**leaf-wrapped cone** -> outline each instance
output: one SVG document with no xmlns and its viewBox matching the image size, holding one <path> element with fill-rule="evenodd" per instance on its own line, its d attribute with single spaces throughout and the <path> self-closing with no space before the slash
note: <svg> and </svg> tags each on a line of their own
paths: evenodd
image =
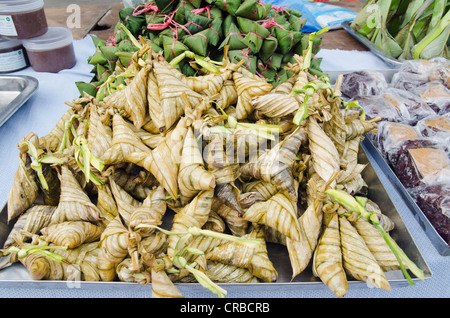
<svg viewBox="0 0 450 318">
<path fill-rule="evenodd" d="M 246 268 L 242 268 L 235 266 L 227 264 L 216 262 L 212 262 L 207 266 L 206 275 L 213 281 L 219 283 L 258 283 L 258 279 Z"/>
<path fill-rule="evenodd" d="M 211 210 L 215 212 L 223 218 L 228 226 L 232 234 L 236 236 L 242 236 L 246 234 L 249 223 L 247 220 L 240 216 L 239 211 L 233 209 L 227 205 L 221 200 L 217 198 L 214 198 L 212 203 Z"/>
<path fill-rule="evenodd" d="M 254 109 L 261 112 L 263 114 L 268 117 L 273 117 L 278 118 L 286 116 L 295 112 L 300 107 L 299 100 L 294 96 L 283 93 L 277 93 L 273 92 L 268 94 L 263 95 L 252 98 L 251 103 Z"/>
<path fill-rule="evenodd" d="M 57 208 L 52 215 L 51 224 L 67 221 L 87 221 L 94 222 L 102 220 L 102 216 L 100 211 L 96 205 L 92 203 L 88 196 L 81 187 L 70 170 L 64 164 L 61 168 L 60 180 L 61 184 L 61 194 L 60 201 Z"/>
<path fill-rule="evenodd" d="M 90 222 L 82 221 L 67 221 L 62 223 L 54 224 L 50 224 L 41 230 L 45 240 L 51 242 L 57 246 L 63 246 L 70 249 L 75 248 L 85 243 L 89 243 L 95 241 L 99 239 L 102 232 L 103 232 L 103 228 L 96 225 Z"/>
<path fill-rule="evenodd" d="M 346 135 L 346 140 L 350 140 L 361 136 L 365 134 L 366 133 L 373 131 L 377 128 L 377 126 L 376 122 L 357 119 L 353 119 L 355 120 L 352 120 L 346 124 L 347 128 Z"/>
<path fill-rule="evenodd" d="M 153 174 L 158 181 L 166 190 L 172 198 L 177 198 L 178 194 L 178 175 L 183 143 L 187 130 L 186 118 L 182 117 L 175 128 L 162 143 L 152 150 L 144 152 L 134 152 L 127 156 L 127 160 L 144 168 Z"/>
<path fill-rule="evenodd" d="M 151 272 L 152 288 L 152 298 L 184 298 L 184 297 L 168 276 L 166 272 L 163 269 L 159 270 L 152 268 Z"/>
<path fill-rule="evenodd" d="M 103 154 L 102 158 L 106 165 L 115 164 L 121 163 L 126 161 L 127 156 L 132 153 L 137 151 L 141 152 L 150 151 L 149 149 L 127 124 L 124 118 L 118 114 L 114 114 L 112 123 L 113 131 L 112 144 L 110 148 Z"/>
<path fill-rule="evenodd" d="M 237 100 L 238 97 L 236 88 L 234 84 L 233 80 L 229 79 L 225 81 L 224 82 L 219 92 L 220 96 L 216 101 L 217 108 L 226 109 L 228 106 L 236 104 Z"/>
<path fill-rule="evenodd" d="M 298 217 L 296 201 L 292 201 L 284 193 L 278 193 L 273 196 L 267 201 L 255 203 L 244 213 L 243 218 L 251 222 L 266 225 L 275 229 L 286 236 L 296 241 L 301 241 L 301 232 Z"/>
<path fill-rule="evenodd" d="M 162 219 L 165 213 L 167 208 L 165 191 L 162 186 L 158 186 L 158 187 L 150 192 L 147 198 L 143 201 L 141 205 L 133 211 L 131 213 L 129 221 L 129 226 L 130 230 L 134 231 L 139 233 L 141 237 L 145 237 L 149 235 L 154 232 L 153 228 L 144 227 L 139 229 L 135 229 L 138 225 L 143 224 L 158 225 L 162 223 Z"/>
<path fill-rule="evenodd" d="M 16 241 L 21 242 L 25 242 L 26 237 L 23 233 L 38 234 L 42 228 L 46 227 L 50 223 L 51 217 L 57 206 L 39 205 L 34 205 L 29 208 L 24 212 L 18 218 L 5 241 L 3 248 L 6 249 L 11 246 L 15 244 Z"/>
<path fill-rule="evenodd" d="M 214 190 L 203 190 L 194 197 L 190 203 L 183 207 L 181 211 L 175 214 L 171 230 L 173 232 L 186 232 L 188 228 L 192 227 L 201 228 L 208 220 L 210 214 L 212 202 L 213 200 Z M 181 243 L 179 243 L 180 237 L 176 235 L 173 235 L 168 237 L 169 243 L 167 253 L 170 259 L 171 259 L 180 251 L 192 241 L 192 238 L 185 240 Z"/>
<path fill-rule="evenodd" d="M 128 254 L 128 245 L 129 233 L 118 216 L 107 225 L 100 238 L 100 251 L 98 255 L 98 265 L 100 276 L 102 281 L 112 281 L 116 276 L 116 267 Z"/>
<path fill-rule="evenodd" d="M 118 214 L 126 227 L 129 225 L 131 215 L 135 210 L 141 206 L 141 203 L 137 200 L 121 187 L 110 177 L 109 181 L 112 194 L 116 203 Z"/>
<path fill-rule="evenodd" d="M 13 184 L 9 191 L 7 204 L 8 218 L 8 222 L 14 219 L 28 209 L 35 201 L 39 193 L 39 187 L 36 178 L 36 174 L 30 165 L 31 162 L 28 156 L 24 157 L 19 157 L 19 165 L 17 170 L 14 175 Z"/>
<path fill-rule="evenodd" d="M 343 258 L 343 266 L 347 273 L 356 279 L 367 282 L 373 286 L 383 289 L 388 290 L 392 289 L 383 271 L 370 251 L 363 239 L 358 233 L 354 226 L 347 220 L 345 216 L 339 216 L 339 225 Z"/>
<path fill-rule="evenodd" d="M 256 78 L 255 76 L 248 77 L 248 72 L 242 71 L 242 67 L 239 71 L 233 72 L 233 78 L 236 88 L 238 96 L 236 107 L 236 119 L 241 120 L 245 119 L 252 113 L 254 109 L 251 103 L 252 98 L 258 96 L 264 95 L 271 91 L 273 85 L 260 78 Z"/>
<path fill-rule="evenodd" d="M 337 213 L 333 213 L 329 218 L 329 219 L 315 249 L 313 259 L 313 274 L 321 279 L 337 297 L 342 297 L 346 295 L 349 287 L 345 272 L 342 263 L 342 258 L 339 228 L 339 222 Z"/>
<path fill-rule="evenodd" d="M 32 253 L 28 255 L 23 259 L 21 261 L 25 267 L 29 271 L 30 275 L 33 280 L 50 280 L 83 281 L 100 281 L 99 271 L 97 265 L 97 259 L 99 251 L 99 241 L 87 243 L 73 249 L 69 249 L 65 250 L 57 249 L 51 251 L 64 257 L 63 261 L 59 262 L 42 255 Z"/>
<path fill-rule="evenodd" d="M 324 181 L 328 182 L 332 180 L 340 170 L 340 159 L 339 154 L 334 144 L 319 125 L 316 120 L 311 117 L 310 116 L 307 125 L 307 131 L 309 139 L 309 148 L 311 152 L 311 159 L 315 170 Z M 337 181 L 333 180 L 330 187 L 335 187 Z"/>
<path fill-rule="evenodd" d="M 111 188 L 109 183 L 105 183 L 97 186 L 98 190 L 97 201 L 97 206 L 100 211 L 103 218 L 104 218 L 103 222 L 108 223 L 112 220 L 118 215 L 118 211 L 117 207 L 116 202 L 112 193 Z"/>
<path fill-rule="evenodd" d="M 119 110 L 124 110 L 130 117 L 133 123 L 137 128 L 141 128 L 145 121 L 148 106 L 147 99 L 147 82 L 148 74 L 152 66 L 146 63 L 146 66 L 141 68 L 124 89 L 117 91 L 105 98 L 105 103 L 109 106 Z"/>
<path fill-rule="evenodd" d="M 184 141 L 181 157 L 178 175 L 178 183 L 180 194 L 180 200 L 182 205 L 184 205 L 200 191 L 203 190 L 210 190 L 215 188 L 215 177 L 211 172 L 205 169 L 204 162 L 196 139 L 193 132 L 192 128 L 188 128 Z"/>
<path fill-rule="evenodd" d="M 49 149 L 53 152 L 57 151 L 62 141 L 64 135 L 65 129 L 65 123 L 75 114 L 75 110 L 73 108 L 69 108 L 61 117 L 56 124 L 52 129 L 49 134 L 45 135 L 45 136 L 40 138 L 40 143 L 44 146 L 48 145 Z"/>
<path fill-rule="evenodd" d="M 352 223 L 360 235 L 363 239 L 369 249 L 384 272 L 392 270 L 400 270 L 400 265 L 396 257 L 381 235 L 379 231 L 371 224 L 363 218 L 359 218 L 358 220 Z"/>
<path fill-rule="evenodd" d="M 297 191 L 292 173 L 292 168 L 294 164 L 301 145 L 306 139 L 305 131 L 303 127 L 298 127 L 293 133 L 280 142 L 276 144 L 273 148 L 259 156 L 259 158 L 255 161 L 247 163 L 241 166 L 240 172 L 244 175 L 269 182 L 275 185 L 281 191 L 286 191 L 290 199 L 297 201 L 298 196 Z"/>
<path fill-rule="evenodd" d="M 340 156 L 344 151 L 347 132 L 347 127 L 343 116 L 340 110 L 341 101 L 340 97 L 336 97 L 330 101 L 330 97 L 326 97 L 329 102 L 331 118 L 323 123 L 323 129 L 333 142 Z"/>
<path fill-rule="evenodd" d="M 88 138 L 87 138 L 89 150 L 93 153 L 96 157 L 101 158 L 106 151 L 112 146 L 112 130 L 110 126 L 104 124 L 101 120 L 96 107 L 91 106 L 90 111 L 88 133 Z"/>
<path fill-rule="evenodd" d="M 260 244 L 256 247 L 249 247 L 236 242 L 227 242 L 214 248 L 212 251 L 206 254 L 206 258 L 210 261 L 219 262 L 225 264 L 248 269 L 252 274 L 266 282 L 272 282 L 276 281 L 278 274 L 268 256 L 266 244 L 264 238 L 264 230 L 261 228 L 256 228 L 249 233 L 243 236 L 243 238 L 254 239 L 260 239 Z"/>
<path fill-rule="evenodd" d="M 252 192 L 256 194 L 256 198 L 255 200 L 256 202 L 261 201 L 267 201 L 279 191 L 277 187 L 271 183 L 261 180 L 256 180 L 258 181 L 254 181 L 248 182 L 243 184 L 243 191 L 244 193 L 248 193 Z"/>
<path fill-rule="evenodd" d="M 359 138 L 355 138 L 345 142 L 344 148 L 340 158 L 342 168 L 337 178 L 337 183 L 344 183 L 348 182 L 352 180 L 363 171 L 367 164 L 358 164 L 358 155 L 360 140 Z"/>
<path fill-rule="evenodd" d="M 158 112 L 158 117 L 153 120 L 160 125 L 159 129 L 162 132 L 170 128 L 184 113 L 185 108 L 184 101 L 181 97 L 183 92 L 191 105 L 198 105 L 202 100 L 202 95 L 194 91 L 190 88 L 181 80 L 174 75 L 172 70 L 158 61 L 153 61 L 154 66 L 153 70 L 157 84 L 159 89 L 160 109 Z"/>
</svg>

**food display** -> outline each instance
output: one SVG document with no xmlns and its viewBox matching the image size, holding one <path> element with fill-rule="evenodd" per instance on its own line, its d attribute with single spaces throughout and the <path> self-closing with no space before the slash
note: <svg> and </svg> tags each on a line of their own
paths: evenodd
<svg viewBox="0 0 450 318">
<path fill-rule="evenodd" d="M 378 116 L 378 127 L 376 135 L 367 135 L 417 204 L 447 244 L 450 242 L 449 230 L 450 226 L 450 211 L 448 205 L 448 185 L 450 181 L 450 154 L 449 150 L 450 132 L 450 114 L 449 110 L 450 94 L 447 75 L 450 69 L 448 60 L 440 58 L 428 60 L 412 60 L 404 62 L 398 72 L 394 74 L 387 88 L 375 95 L 362 96 L 352 95 L 347 97 L 358 101 L 363 110 L 370 119 Z M 357 93 L 351 84 L 347 85 L 344 79 L 341 90 L 349 94 Z M 386 109 L 397 110 L 389 114 Z M 351 74 L 347 74 L 348 79 L 355 77 Z"/>
<path fill-rule="evenodd" d="M 88 61 L 94 66 L 95 79 L 90 83 L 76 83 L 82 96 L 67 102 L 68 109 L 51 130 L 43 137 L 31 132 L 18 143 L 18 166 L 5 210 L 12 229 L 3 246 L 1 268 L 17 263 L 24 265 L 32 280 L 119 282 L 151 284 L 153 298 L 184 297 L 176 283 L 198 283 L 219 297 L 225 297 L 227 292 L 220 283 L 276 283 L 279 275 L 271 259 L 268 244 L 281 245 L 288 253 L 292 279 L 309 270 L 338 297 L 346 296 L 353 280 L 388 291 L 392 289 L 387 273 L 398 270 L 412 286 L 414 278 L 424 280 L 424 272 L 390 235 L 397 225 L 370 197 L 371 189 L 361 175 L 368 163 L 359 162 L 360 144 L 365 134 L 376 136 L 379 119 L 342 98 L 346 87 L 343 75 L 333 86 L 328 76 L 320 71 L 314 57 L 321 32 L 298 36 L 306 41 L 300 46 L 294 45 L 294 29 L 303 22 L 296 12 L 248 1 L 209 1 L 205 8 L 199 2 L 185 3 L 159 1 L 157 5 L 145 5 L 123 12 L 112 42 L 95 41 L 97 50 Z M 266 77 L 249 64 L 249 57 L 236 54 L 232 35 L 239 35 L 260 60 L 264 52 L 270 60 L 269 44 L 259 39 L 272 37 L 286 44 L 272 50 L 290 57 L 276 69 L 285 77 Z M 229 34 L 216 40 L 217 55 L 198 51 L 204 37 L 212 39 L 213 12 L 219 16 L 223 17 L 216 26 L 230 25 Z M 205 18 L 208 34 L 189 29 L 188 37 L 181 26 L 197 27 Z M 435 214 L 446 207 L 444 199 L 431 205 Z M 269 30 L 258 24 L 267 17 L 274 21 Z M 159 34 L 141 32 L 142 25 Z M 435 123 L 436 135 L 445 125 Z M 389 139 L 401 143 L 405 136 L 395 138 Z"/>
<path fill-rule="evenodd" d="M 399 61 L 419 59 L 427 60 L 438 57 L 449 58 L 449 53 L 448 40 L 450 32 L 450 14 L 448 1 L 442 0 L 432 1 L 412 0 L 414 1 L 406 0 L 395 1 L 387 0 L 371 0 L 366 2 L 361 10 L 351 24 L 351 28 L 359 35 L 366 39 L 387 57 L 395 59 Z"/>
</svg>

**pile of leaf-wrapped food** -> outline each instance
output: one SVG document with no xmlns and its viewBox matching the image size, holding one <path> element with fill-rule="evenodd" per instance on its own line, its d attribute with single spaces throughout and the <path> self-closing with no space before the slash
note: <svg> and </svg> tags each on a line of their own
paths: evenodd
<svg viewBox="0 0 450 318">
<path fill-rule="evenodd" d="M 370 0 L 365 2 L 364 6 L 352 22 L 351 27 L 360 35 L 372 42 L 374 46 L 383 52 L 387 56 L 401 60 L 423 59 L 427 60 L 432 58 L 439 57 L 449 58 L 450 53 L 449 49 L 450 21 L 450 2 L 446 0 Z"/>
<path fill-rule="evenodd" d="M 103 84 L 114 71 L 117 63 L 127 66 L 133 53 L 139 49 L 132 42 L 129 35 L 120 25 L 124 25 L 135 38 L 142 37 L 148 41 L 154 52 L 160 53 L 182 73 L 187 76 L 194 76 L 199 72 L 191 61 L 195 58 L 206 58 L 212 61 L 222 61 L 224 47 L 228 46 L 228 58 L 235 63 L 244 60 L 244 67 L 275 85 L 286 80 L 292 73 L 284 68 L 288 62 L 294 62 L 294 54 L 301 55 L 308 45 L 308 34 L 301 32 L 305 20 L 300 12 L 290 8 L 281 8 L 255 0 L 237 0 L 217 1 L 212 0 L 174 1 L 149 1 L 146 5 L 120 9 L 119 20 L 112 35 L 106 41 L 93 37 L 96 51 L 88 60 L 94 67 L 93 72 L 95 76 L 91 83 L 79 82 L 78 86 L 81 92 L 85 91 L 99 99 L 108 92 Z M 310 72 L 321 73 L 320 67 L 321 59 L 312 55 L 311 60 Z M 321 37 L 314 38 L 313 55 L 320 50 Z"/>
<path fill-rule="evenodd" d="M 295 55 L 296 62 L 286 66 L 294 75 L 276 87 L 242 67 L 242 62 L 234 63 L 225 58 L 217 71 L 194 77 L 185 76 L 148 45 L 143 45 L 134 53 L 131 65 L 122 71 L 126 85 L 101 101 L 87 94 L 68 103 L 70 107 L 49 134 L 39 137 L 31 133 L 19 143 L 20 155 L 19 165 L 8 200 L 8 220 L 16 223 L 3 247 L 4 265 L 21 261 L 33 279 L 54 280 L 121 281 L 152 285 L 152 297 L 183 297 L 175 283 L 198 282 L 219 296 L 227 295 L 219 283 L 236 283 L 277 282 L 278 273 L 268 254 L 267 244 L 277 244 L 288 251 L 293 279 L 312 263 L 313 274 L 318 277 L 339 297 L 346 295 L 349 287 L 348 280 L 361 280 L 387 290 L 392 289 L 384 272 L 400 268 L 412 284 L 409 271 L 423 280 L 423 272 L 408 258 L 388 233 L 395 225 L 365 194 L 370 191 L 360 174 L 366 165 L 358 163 L 358 148 L 363 134 L 376 128 L 376 121 L 366 121 L 342 107 L 338 81 L 333 89 L 327 77 L 319 78 L 310 74 L 304 56 Z"/>
</svg>

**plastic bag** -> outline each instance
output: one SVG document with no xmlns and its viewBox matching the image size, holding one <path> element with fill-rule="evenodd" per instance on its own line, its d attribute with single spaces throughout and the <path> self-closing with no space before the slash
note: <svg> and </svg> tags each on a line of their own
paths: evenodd
<svg viewBox="0 0 450 318">
<path fill-rule="evenodd" d="M 344 74 L 342 80 L 340 91 L 347 96 L 351 98 L 355 98 L 359 96 L 370 96 L 379 94 L 389 86 L 383 74 L 379 72 L 375 71 L 367 70 L 362 70 Z"/>
<path fill-rule="evenodd" d="M 450 113 L 449 113 L 445 115 L 434 115 L 426 117 L 421 120 L 416 124 L 415 129 L 421 136 L 426 137 L 432 137 L 438 139 L 445 143 L 450 137 Z"/>
<path fill-rule="evenodd" d="M 356 17 L 357 13 L 351 10 L 326 3 L 305 1 L 301 0 L 268 0 L 264 3 L 270 3 L 276 6 L 282 7 L 285 6 L 296 10 L 302 13 L 302 17 L 307 19 L 306 23 L 301 31 L 305 33 L 315 32 L 327 26 L 331 29 L 329 30 L 341 28 L 341 23 L 345 21 L 351 21 Z"/>
<path fill-rule="evenodd" d="M 385 121 L 378 124 L 376 136 L 375 138 L 381 155 L 389 162 L 395 165 L 396 161 L 396 157 L 398 156 L 398 151 L 403 142 L 419 138 L 419 135 L 416 131 L 412 126 L 406 124 L 396 123 Z"/>
</svg>

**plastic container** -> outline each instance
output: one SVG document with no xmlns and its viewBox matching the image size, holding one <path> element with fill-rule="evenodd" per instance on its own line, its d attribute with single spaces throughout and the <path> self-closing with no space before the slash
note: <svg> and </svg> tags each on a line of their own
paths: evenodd
<svg viewBox="0 0 450 318">
<path fill-rule="evenodd" d="M 49 27 L 47 32 L 45 34 L 35 38 L 23 40 L 23 45 L 25 48 L 32 68 L 38 72 L 48 72 L 55 73 L 65 69 L 72 68 L 76 63 L 76 59 L 74 50 L 72 33 L 70 29 L 62 27 Z"/>
<path fill-rule="evenodd" d="M 28 60 L 26 55 L 25 50 L 20 40 L 14 39 L 0 38 L 0 73 L 7 73 L 17 71 L 29 66 Z"/>
<path fill-rule="evenodd" d="M 48 27 L 44 9 L 44 4 L 43 0 L 18 0 L 10 1 L 0 0 L 0 36 L 21 39 L 25 39 L 39 36 L 47 32 Z"/>
</svg>

